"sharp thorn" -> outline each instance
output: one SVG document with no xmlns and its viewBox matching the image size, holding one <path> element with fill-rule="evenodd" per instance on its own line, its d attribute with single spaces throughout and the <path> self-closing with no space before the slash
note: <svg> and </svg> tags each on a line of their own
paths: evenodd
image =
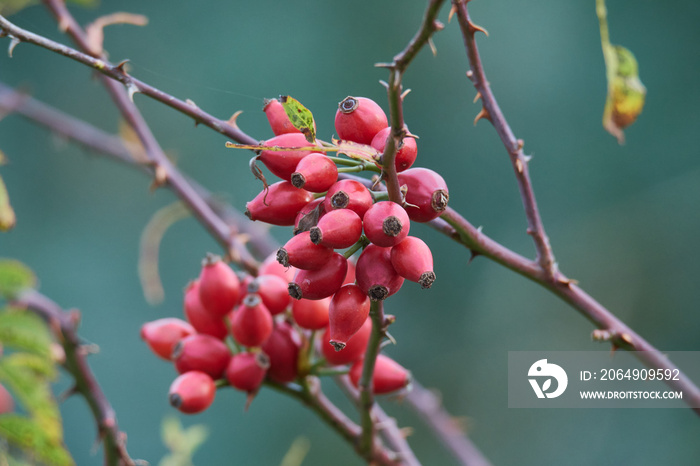
<svg viewBox="0 0 700 466">
<path fill-rule="evenodd" d="M 13 51 L 15 48 L 21 41 L 17 38 L 13 36 L 9 36 L 11 37 L 11 41 L 8 48 L 8 55 L 11 59 L 13 56 Z"/>
<path fill-rule="evenodd" d="M 477 93 L 474 98 L 473 103 L 476 103 L 479 99 L 483 98 L 482 97 L 481 93 L 477 91 Z"/>
<path fill-rule="evenodd" d="M 457 11 L 457 7 L 456 5 L 452 5 L 452 6 L 449 13 L 448 19 L 448 23 L 450 23 L 454 15 Z"/>
<path fill-rule="evenodd" d="M 428 40 L 428 44 L 430 48 L 433 55 L 433 56 L 437 56 L 437 49 L 431 37 Z"/>
<path fill-rule="evenodd" d="M 407 89 L 401 93 L 400 97 L 402 101 L 403 101 L 406 96 L 411 92 L 411 89 Z"/>
<path fill-rule="evenodd" d="M 127 70 L 126 71 L 126 66 L 129 62 L 130 60 L 128 59 L 124 59 L 114 67 L 123 73 L 126 74 Z"/>
<path fill-rule="evenodd" d="M 477 115 L 474 120 L 474 123 L 475 127 L 477 123 L 480 119 L 484 118 L 488 120 L 490 120 L 490 115 L 487 110 L 483 107 L 482 107 L 481 111 Z"/>
<path fill-rule="evenodd" d="M 382 80 L 379 80 L 379 83 L 383 86 L 384 86 L 388 91 L 389 87 L 388 83 Z"/>
<path fill-rule="evenodd" d="M 471 32 L 472 36 L 477 32 L 483 32 L 487 37 L 489 36 L 488 31 L 484 28 L 475 24 L 474 23 L 470 21 L 468 24 L 470 32 Z"/>
<path fill-rule="evenodd" d="M 239 128 L 237 124 L 237 118 L 244 112 L 241 110 L 235 112 L 227 122 L 228 124 L 237 129 Z"/>
<path fill-rule="evenodd" d="M 136 85 L 130 82 L 127 86 L 128 95 L 131 102 L 134 103 L 134 94 L 140 92 L 140 91 Z"/>
</svg>

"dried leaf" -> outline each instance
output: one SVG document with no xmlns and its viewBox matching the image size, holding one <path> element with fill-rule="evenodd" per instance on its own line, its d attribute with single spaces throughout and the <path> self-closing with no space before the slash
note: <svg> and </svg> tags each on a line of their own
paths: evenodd
<svg viewBox="0 0 700 466">
<path fill-rule="evenodd" d="M 96 19 L 85 28 L 87 37 L 87 42 L 91 53 L 100 57 L 103 53 L 104 31 L 104 27 L 116 24 L 130 24 L 138 26 L 145 26 L 148 22 L 147 16 L 123 12 L 118 12 L 103 16 Z"/>
<path fill-rule="evenodd" d="M 159 248 L 162 239 L 168 228 L 178 221 L 188 217 L 191 212 L 179 201 L 160 209 L 154 214 L 144 229 L 140 241 L 140 247 L 138 263 L 138 273 L 145 298 L 149 304 L 154 305 L 161 303 L 164 298 L 164 290 L 160 279 L 158 266 Z"/>
<path fill-rule="evenodd" d="M 610 47 L 607 55 L 611 57 L 609 61 L 612 68 L 608 73 L 608 90 L 603 119 L 603 125 L 605 129 L 618 139 L 619 144 L 624 143 L 624 135 L 622 130 L 632 124 L 642 112 L 645 101 L 646 89 L 639 78 L 637 61 L 631 51 L 624 47 L 615 45 Z"/>
<path fill-rule="evenodd" d="M 7 231 L 13 228 L 16 222 L 16 215 L 10 203 L 9 195 L 5 184 L 1 176 L 0 178 L 0 231 Z"/>
<path fill-rule="evenodd" d="M 310 110 L 309 110 L 297 100 L 289 96 L 280 96 L 280 101 L 290 121 L 294 127 L 302 132 L 309 143 L 314 143 L 316 139 L 316 127 L 313 115 Z"/>
</svg>

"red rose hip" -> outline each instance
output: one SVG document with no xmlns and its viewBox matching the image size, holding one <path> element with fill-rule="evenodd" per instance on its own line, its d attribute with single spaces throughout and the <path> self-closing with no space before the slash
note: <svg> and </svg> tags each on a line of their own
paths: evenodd
<svg viewBox="0 0 700 466">
<path fill-rule="evenodd" d="M 301 343 L 298 335 L 291 325 L 285 322 L 281 322 L 276 325 L 271 335 L 263 345 L 262 350 L 270 358 L 270 366 L 267 373 L 269 378 L 274 381 L 281 383 L 286 383 L 296 379 L 298 371 L 298 360 Z"/>
<path fill-rule="evenodd" d="M 203 262 L 199 280 L 199 296 L 202 304 L 213 316 L 222 317 L 232 310 L 238 302 L 240 298 L 240 282 L 237 275 L 228 265 L 223 262 L 219 256 L 209 254 Z"/>
<path fill-rule="evenodd" d="M 434 171 L 424 168 L 412 168 L 398 174 L 398 180 L 400 185 L 405 185 L 407 189 L 405 200 L 406 202 L 406 210 L 411 220 L 418 222 L 428 222 L 440 216 L 447 207 L 449 199 L 449 194 L 446 183 L 442 177 Z"/>
<path fill-rule="evenodd" d="M 207 334 L 220 339 L 225 338 L 228 333 L 226 326 L 222 318 L 213 315 L 205 309 L 201 302 L 199 295 L 199 280 L 193 280 L 187 287 L 185 291 L 184 302 L 184 313 L 188 322 L 192 325 L 197 332 L 201 334 Z"/>
<path fill-rule="evenodd" d="M 329 323 L 329 310 L 330 298 L 326 298 L 319 300 L 312 300 L 306 299 L 294 300 L 292 307 L 292 314 L 295 322 L 302 328 L 313 330 L 317 330 L 325 328 Z"/>
<path fill-rule="evenodd" d="M 407 386 L 411 380 L 410 372 L 394 361 L 390 358 L 380 353 L 377 357 L 372 378 L 371 386 L 373 394 L 384 394 L 393 392 L 401 389 Z M 353 365 L 349 373 L 349 377 L 354 386 L 358 387 L 363 372 L 364 359 L 359 359 Z"/>
<path fill-rule="evenodd" d="M 391 248 L 384 248 L 371 244 L 364 249 L 356 265 L 356 281 L 358 286 L 369 296 L 372 301 L 381 301 L 394 294 L 400 289 L 403 284 L 404 280 L 395 270 L 391 263 Z"/>
<path fill-rule="evenodd" d="M 395 246 L 391 249 L 391 261 L 392 265 L 398 274 L 407 279 L 421 284 L 422 288 L 430 288 L 436 278 L 433 269 L 433 259 L 431 251 L 428 245 L 419 238 L 408 236 L 400 243 Z"/>
<path fill-rule="evenodd" d="M 332 185 L 327 192 L 324 203 L 325 212 L 328 213 L 335 209 L 342 209 L 346 208 L 352 210 L 362 218 L 367 210 L 372 206 L 373 200 L 369 190 L 360 182 L 353 180 L 340 180 Z"/>
<path fill-rule="evenodd" d="M 266 275 L 260 275 L 251 281 L 247 289 L 247 293 L 254 293 L 259 295 L 262 299 L 262 303 L 272 316 L 284 312 L 291 302 L 291 298 L 287 290 L 288 282 L 284 279 L 276 275 L 264 274 Z"/>
<path fill-rule="evenodd" d="M 174 348 L 172 356 L 176 370 L 181 374 L 191 371 L 200 371 L 206 373 L 216 380 L 223 375 L 230 358 L 230 353 L 226 345 L 220 340 L 208 335 L 195 334 L 187 337 L 179 342 Z"/>
<path fill-rule="evenodd" d="M 332 211 L 325 215 L 318 221 L 317 225 L 309 230 L 310 235 L 310 239 L 313 243 L 318 244 L 335 249 L 342 249 L 347 248 L 355 244 L 361 238 L 363 226 L 362 220 L 354 211 L 347 209 L 338 209 Z"/>
<path fill-rule="evenodd" d="M 166 360 L 170 360 L 175 346 L 180 340 L 197 332 L 192 325 L 178 318 L 163 318 L 154 321 L 145 323 L 141 328 L 140 334 L 142 338 L 156 355 Z"/>
<path fill-rule="evenodd" d="M 277 136 L 289 133 L 302 133 L 290 121 L 282 104 L 278 99 L 265 99 L 263 110 L 265 113 L 273 133 Z"/>
<path fill-rule="evenodd" d="M 339 138 L 343 140 L 348 140 L 367 145 L 371 144 L 372 140 L 377 133 L 388 126 L 388 121 L 385 113 L 379 105 L 371 99 L 363 97 L 355 97 L 349 96 L 339 103 L 339 107 L 336 113 L 335 120 L 335 128 Z"/>
<path fill-rule="evenodd" d="M 293 185 L 298 188 L 303 188 L 311 192 L 318 193 L 322 193 L 326 191 L 337 181 L 338 175 L 338 171 L 334 162 L 324 154 L 320 153 L 312 153 L 303 158 L 298 164 L 290 179 Z"/>
<path fill-rule="evenodd" d="M 169 395 L 169 401 L 171 405 L 186 414 L 192 414 L 201 412 L 207 409 L 212 403 L 215 397 L 216 387 L 212 378 L 206 373 L 199 371 L 191 371 L 183 374 L 176 378 L 170 386 Z"/>
<path fill-rule="evenodd" d="M 277 259 L 279 263 L 286 267 L 293 266 L 299 269 L 306 270 L 315 270 L 324 266 L 329 260 L 334 252 L 331 248 L 321 245 L 315 244 L 311 240 L 309 231 L 303 231 L 294 236 L 282 247 L 277 251 Z"/>
<path fill-rule="evenodd" d="M 399 243 L 407 236 L 410 229 L 410 220 L 407 213 L 400 205 L 391 201 L 382 201 L 374 204 L 365 214 L 363 218 L 363 223 L 365 234 L 370 241 L 374 244 L 381 247 L 390 247 Z"/>
<path fill-rule="evenodd" d="M 234 339 L 246 347 L 256 347 L 262 345 L 272 333 L 273 327 L 273 320 L 270 313 L 263 304 L 260 296 L 255 294 L 250 294 L 245 297 L 243 302 L 233 313 L 231 319 L 231 329 Z"/>
<path fill-rule="evenodd" d="M 370 311 L 370 301 L 367 295 L 357 286 L 352 284 L 342 286 L 334 295 L 329 306 L 329 330 L 330 342 L 338 351 L 342 350 L 350 339 L 362 326 L 367 319 Z"/>
<path fill-rule="evenodd" d="M 415 138 L 406 136 L 405 136 L 397 149 L 395 160 L 396 172 L 401 172 L 411 167 L 417 158 L 417 146 Z M 387 139 L 391 132 L 391 128 L 387 127 L 375 135 L 370 145 L 382 154 L 385 149 Z"/>
<path fill-rule="evenodd" d="M 305 157 L 314 151 L 310 150 L 272 150 L 269 149 L 261 151 L 257 158 L 274 174 L 283 180 L 290 181 L 292 173 L 295 172 L 298 163 Z M 312 146 L 301 133 L 289 133 L 276 136 L 262 143 L 262 145 L 270 147 L 308 147 Z"/>
<path fill-rule="evenodd" d="M 313 199 L 312 193 L 302 189 L 297 188 L 287 181 L 281 181 L 271 185 L 260 193 L 251 201 L 246 204 L 246 216 L 254 221 L 258 220 L 267 223 L 280 226 L 289 226 L 294 225 L 297 214 Z"/>
<path fill-rule="evenodd" d="M 315 270 L 300 270 L 296 275 L 293 281 L 288 284 L 288 293 L 295 299 L 303 299 L 319 300 L 330 296 L 336 292 L 342 285 L 347 273 L 347 261 L 343 255 L 334 252 L 326 265 L 319 269 Z"/>
<path fill-rule="evenodd" d="M 257 391 L 265 378 L 266 373 L 270 366 L 270 359 L 266 354 L 259 352 L 254 353 L 248 352 L 243 353 L 239 353 L 233 356 L 230 361 L 226 371 L 226 378 L 231 386 L 243 391 L 250 393 Z"/>
<path fill-rule="evenodd" d="M 372 320 L 368 317 L 360 329 L 347 342 L 345 347 L 341 350 L 336 350 L 334 346 L 330 343 L 330 329 L 327 328 L 322 338 L 321 348 L 323 356 L 330 365 L 341 365 L 351 363 L 363 357 L 372 331 Z"/>
</svg>

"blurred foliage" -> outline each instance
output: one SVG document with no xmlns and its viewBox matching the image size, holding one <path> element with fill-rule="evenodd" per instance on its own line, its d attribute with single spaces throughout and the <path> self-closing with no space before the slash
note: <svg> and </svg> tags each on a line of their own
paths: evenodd
<svg viewBox="0 0 700 466">
<path fill-rule="evenodd" d="M 208 436 L 208 430 L 206 426 L 202 425 L 193 425 L 184 429 L 178 418 L 174 416 L 168 416 L 162 420 L 161 434 L 162 440 L 167 447 L 170 453 L 161 459 L 158 466 L 193 466 L 192 458 L 197 449 L 205 442 Z"/>
</svg>

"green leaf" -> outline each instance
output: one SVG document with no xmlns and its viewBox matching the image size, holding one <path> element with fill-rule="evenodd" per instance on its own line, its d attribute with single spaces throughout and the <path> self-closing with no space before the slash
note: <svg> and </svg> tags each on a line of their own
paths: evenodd
<svg viewBox="0 0 700 466">
<path fill-rule="evenodd" d="M 622 130 L 632 124 L 642 112 L 645 101 L 646 89 L 639 78 L 637 61 L 631 51 L 624 47 L 615 44 L 608 53 L 612 68 L 609 74 L 608 91 L 603 119 L 603 125 L 605 129 L 617 138 L 619 143 L 624 143 L 624 134 Z"/>
<path fill-rule="evenodd" d="M 58 442 L 51 438 L 43 428 L 41 424 L 32 419 L 13 414 L 6 414 L 0 417 L 0 437 L 4 438 L 10 443 L 22 449 L 29 455 L 47 464 L 58 466 L 69 466 L 75 464 L 69 453 L 67 451 L 61 441 Z"/>
<path fill-rule="evenodd" d="M 55 368 L 51 361 L 36 355 L 25 353 L 13 353 L 0 359 L 0 381 L 11 389 L 13 393 L 33 419 L 41 426 L 47 437 L 58 442 L 62 439 L 62 428 L 59 410 L 51 392 L 49 381 L 55 378 L 56 372 Z"/>
<path fill-rule="evenodd" d="M 280 100 L 287 115 L 294 127 L 301 131 L 309 143 L 314 143 L 316 139 L 316 128 L 313 115 L 310 110 L 309 110 L 297 100 L 289 96 L 280 96 Z"/>
<path fill-rule="evenodd" d="M 7 231 L 14 227 L 16 220 L 16 215 L 10 203 L 9 195 L 5 183 L 0 175 L 0 231 Z"/>
<path fill-rule="evenodd" d="M 50 347 L 52 340 L 49 332 L 44 321 L 33 313 L 24 310 L 16 309 L 5 309 L 0 312 L 0 343 L 6 347 L 18 350 L 22 350 L 50 359 Z"/>
<path fill-rule="evenodd" d="M 164 456 L 159 463 L 159 466 L 192 466 L 192 458 L 197 449 L 204 443 L 209 434 L 206 426 L 199 424 L 184 428 L 178 418 L 173 416 L 169 416 L 163 419 L 161 436 L 164 443 L 170 451 L 169 455 Z"/>
<path fill-rule="evenodd" d="M 13 299 L 19 295 L 23 290 L 36 287 L 36 278 L 33 272 L 25 265 L 17 260 L 9 259 L 0 259 L 0 295 L 8 299 Z"/>
</svg>

